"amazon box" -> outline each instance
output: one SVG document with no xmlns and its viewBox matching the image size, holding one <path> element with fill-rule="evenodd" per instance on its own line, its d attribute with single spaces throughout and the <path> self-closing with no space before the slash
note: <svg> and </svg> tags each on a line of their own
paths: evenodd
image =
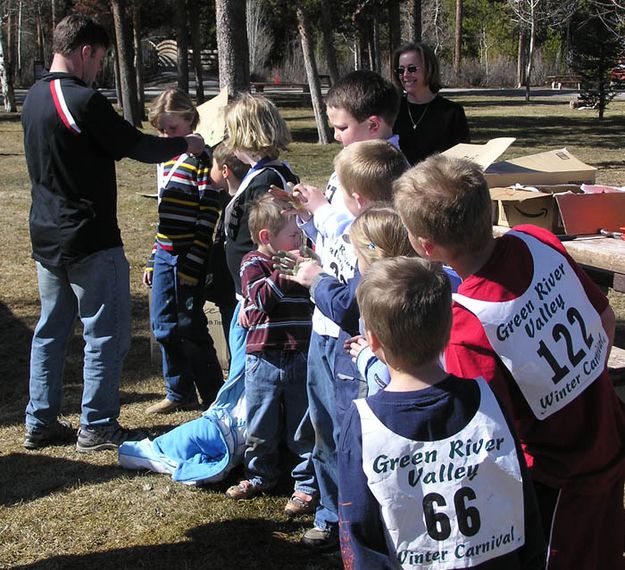
<svg viewBox="0 0 625 570">
<path fill-rule="evenodd" d="M 595 235 L 602 229 L 617 232 L 625 219 L 625 192 L 603 193 L 584 193 L 579 185 L 551 185 L 535 187 L 531 189 L 507 188 L 491 188 L 490 193 L 497 212 L 497 226 L 512 227 L 522 224 L 533 224 L 551 231 L 556 234 L 575 235 Z"/>
</svg>

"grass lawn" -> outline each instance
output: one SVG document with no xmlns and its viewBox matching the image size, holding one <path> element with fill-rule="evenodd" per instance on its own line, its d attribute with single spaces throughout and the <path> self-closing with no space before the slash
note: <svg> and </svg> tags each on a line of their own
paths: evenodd
<svg viewBox="0 0 625 570">
<path fill-rule="evenodd" d="M 31 453 L 22 447 L 24 409 L 26 405 L 30 337 L 38 315 L 37 286 L 28 233 L 29 187 L 22 146 L 20 122 L 0 120 L 0 199 L 0 221 L 7 243 L 0 262 L 0 529 L 0 568 L 77 569 L 92 568 L 288 568 L 321 569 L 341 567 L 337 556 L 312 554 L 296 544 L 312 519 L 289 522 L 282 512 L 290 488 L 286 479 L 276 494 L 237 504 L 225 498 L 223 490 L 240 475 L 234 472 L 230 481 L 216 487 L 202 489 L 183 487 L 162 475 L 128 472 L 117 467 L 116 452 L 109 451 L 87 456 L 77 454 L 72 446 L 54 447 Z M 592 112 L 570 110 L 566 101 L 544 98 L 527 105 L 517 98 L 466 97 L 458 100 L 465 105 L 474 142 L 483 142 L 496 136 L 516 136 L 518 141 L 507 151 L 505 158 L 564 146 L 582 160 L 599 168 L 598 182 L 625 186 L 625 103 L 612 103 L 601 123 Z M 197 416 L 195 412 L 180 412 L 164 418 L 145 417 L 143 410 L 164 395 L 160 370 L 150 364 L 147 291 L 141 286 L 141 274 L 151 246 L 156 221 L 155 202 L 138 195 L 155 191 L 155 167 L 124 160 L 118 165 L 119 191 L 119 220 L 130 265 L 133 302 L 133 344 L 126 361 L 122 384 L 122 424 L 130 427 L 143 426 L 158 434 Z M 339 149 L 339 145 L 317 146 L 312 110 L 283 109 L 296 139 L 285 157 L 304 181 L 322 186 L 332 170 L 332 159 Z M 78 327 L 70 345 L 65 374 L 65 415 L 77 426 L 81 391 L 82 341 Z M 621 341 L 625 332 L 625 298 L 611 291 L 609 295 L 618 315 Z"/>
</svg>

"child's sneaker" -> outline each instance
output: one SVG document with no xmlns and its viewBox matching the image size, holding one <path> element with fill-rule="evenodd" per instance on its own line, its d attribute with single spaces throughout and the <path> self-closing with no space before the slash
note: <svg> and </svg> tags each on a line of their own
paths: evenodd
<svg viewBox="0 0 625 570">
<path fill-rule="evenodd" d="M 144 439 L 149 435 L 147 431 L 142 429 L 130 429 L 122 428 L 116 421 L 112 424 L 104 426 L 91 427 L 81 426 L 78 432 L 78 437 L 76 447 L 77 451 L 85 453 L 111 449 L 117 449 L 120 445 L 126 441 L 136 441 Z"/>
<path fill-rule="evenodd" d="M 227 489 L 226 494 L 227 497 L 235 500 L 243 500 L 250 499 L 261 494 L 263 490 L 260 486 L 254 484 L 248 480 L 242 480 L 241 482 Z"/>
<path fill-rule="evenodd" d="M 299 491 L 295 491 L 285 506 L 285 514 L 289 517 L 295 517 L 315 513 L 317 500 L 311 495 Z"/>
<path fill-rule="evenodd" d="M 76 432 L 68 421 L 63 419 L 57 419 L 54 423 L 44 426 L 32 426 L 27 424 L 25 428 L 24 445 L 25 449 L 36 449 L 45 447 L 52 444 L 57 444 L 70 443 L 76 440 Z"/>
<path fill-rule="evenodd" d="M 339 540 L 338 533 L 334 530 L 320 528 L 315 526 L 304 534 L 301 540 L 302 544 L 310 548 L 316 549 L 321 551 L 337 549 L 339 545 Z"/>
</svg>

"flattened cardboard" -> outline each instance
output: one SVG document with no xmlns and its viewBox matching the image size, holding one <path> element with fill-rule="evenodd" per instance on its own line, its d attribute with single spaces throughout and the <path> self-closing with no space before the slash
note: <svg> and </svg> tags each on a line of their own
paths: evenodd
<svg viewBox="0 0 625 570">
<path fill-rule="evenodd" d="M 596 168 L 589 166 L 572 155 L 566 148 L 539 153 L 499 162 L 494 162 L 516 139 L 503 137 L 492 139 L 484 144 L 459 144 L 444 152 L 445 156 L 470 159 L 480 165 L 485 171 L 485 175 L 489 188 L 509 186 L 514 184 L 533 185 L 594 183 L 596 176 Z"/>
<path fill-rule="evenodd" d="M 489 187 L 512 185 L 518 183 L 527 185 L 570 184 L 593 183 L 596 177 L 596 168 L 584 163 L 572 155 L 567 149 L 563 148 L 495 163 L 490 165 L 484 173 Z"/>
<path fill-rule="evenodd" d="M 225 133 L 225 128 L 224 109 L 228 103 L 228 92 L 227 88 L 223 88 L 218 95 L 197 107 L 200 118 L 199 123 L 196 128 L 196 132 L 203 137 L 207 146 L 214 147 L 224 139 Z"/>
<path fill-rule="evenodd" d="M 462 158 L 470 160 L 478 164 L 482 169 L 486 170 L 495 160 L 501 156 L 516 139 L 512 137 L 500 137 L 489 140 L 486 144 L 478 144 L 460 143 L 442 153 L 443 155 L 454 158 Z"/>
<path fill-rule="evenodd" d="M 227 371 L 229 367 L 229 354 L 222 324 L 221 314 L 217 306 L 211 302 L 206 301 L 203 308 L 207 319 L 207 324 L 209 332 L 213 340 L 218 359 L 222 368 L 222 370 Z"/>
<path fill-rule="evenodd" d="M 555 199 L 562 219 L 565 233 L 569 235 L 590 235 L 597 234 L 601 228 L 610 231 L 618 231 L 625 222 L 625 193 L 577 194 L 566 193 L 555 195 Z"/>
</svg>

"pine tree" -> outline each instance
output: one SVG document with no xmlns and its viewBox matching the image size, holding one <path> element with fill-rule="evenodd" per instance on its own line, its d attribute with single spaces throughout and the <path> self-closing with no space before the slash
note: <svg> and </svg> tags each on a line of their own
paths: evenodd
<svg viewBox="0 0 625 570">
<path fill-rule="evenodd" d="M 622 86 L 621 82 L 611 77 L 611 71 L 622 60 L 624 53 L 623 42 L 619 35 L 620 27 L 615 9 L 610 7 L 609 2 L 595 2 L 590 8 L 589 12 L 577 14 L 572 26 L 572 48 L 570 54 L 570 65 L 572 70 L 581 77 L 580 99 L 587 105 L 598 110 L 599 119 L 603 118 L 604 110 Z"/>
</svg>

